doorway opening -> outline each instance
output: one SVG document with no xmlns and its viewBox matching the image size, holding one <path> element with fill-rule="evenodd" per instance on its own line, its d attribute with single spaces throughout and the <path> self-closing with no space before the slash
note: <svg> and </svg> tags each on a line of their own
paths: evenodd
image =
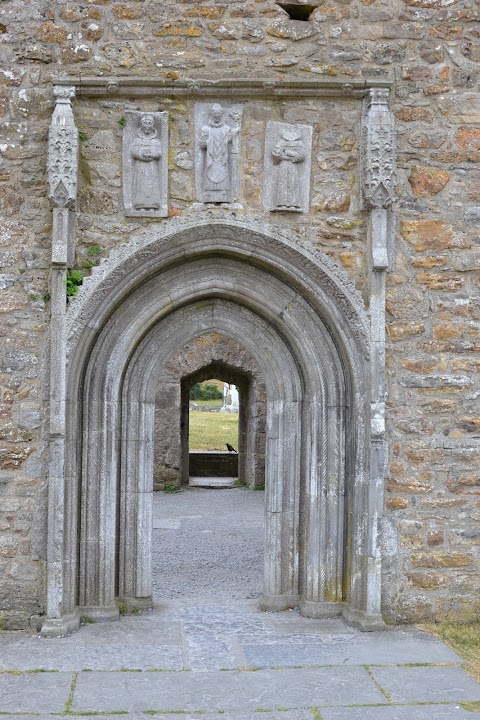
<svg viewBox="0 0 480 720">
<path fill-rule="evenodd" d="M 78 626 L 80 613 L 104 620 L 118 617 L 116 598 L 144 607 L 152 596 L 152 467 L 158 438 L 166 439 L 180 477 L 189 472 L 181 457 L 181 435 L 188 458 L 188 438 L 179 426 L 181 401 L 173 414 L 167 401 L 157 427 L 157 391 L 180 398 L 181 382 L 196 371 L 219 362 L 248 374 L 255 365 L 265 386 L 263 473 L 258 473 L 261 453 L 255 451 L 255 424 L 248 421 L 244 468 L 247 485 L 261 477 L 266 489 L 262 609 L 280 611 L 299 604 L 302 614 L 312 617 L 342 616 L 365 630 L 384 626 L 380 613 L 381 556 L 378 529 L 382 497 L 383 439 L 371 434 L 372 397 L 370 393 L 369 324 L 361 299 L 327 258 L 309 249 L 301 239 L 242 221 L 207 220 L 160 231 L 150 226 L 143 239 L 140 235 L 87 283 L 69 315 L 65 435 L 54 439 L 50 461 L 52 488 L 49 524 L 48 616 L 43 633 L 60 634 Z M 200 359 L 193 346 L 198 341 L 205 351 Z M 219 342 L 214 348 L 205 337 L 217 335 Z M 237 348 L 244 352 L 245 362 L 238 360 Z M 211 367 L 205 378 L 218 375 Z"/>
<path fill-rule="evenodd" d="M 182 417 L 182 430 L 183 442 L 188 442 L 188 484 L 193 487 L 235 487 L 243 482 L 239 477 L 239 455 L 244 453 L 244 441 L 239 442 L 239 416 L 245 400 L 245 385 L 248 391 L 248 382 L 242 382 L 238 390 L 230 374 L 218 373 L 216 377 L 194 382 L 196 376 L 184 379 L 182 390 L 182 411 L 185 394 L 188 390 L 188 416 Z M 245 413 L 242 412 L 242 425 L 245 423 Z M 242 437 L 246 430 L 242 427 Z M 201 378 L 205 371 L 201 372 Z"/>
<path fill-rule="evenodd" d="M 258 598 L 262 591 L 264 568 L 265 509 L 264 500 L 266 416 L 266 390 L 262 375 L 253 357 L 238 342 L 218 333 L 207 333 L 190 341 L 174 354 L 165 365 L 156 393 L 156 448 L 155 467 L 165 473 L 180 473 L 176 492 L 153 492 L 152 592 L 155 600 L 212 599 L 226 601 Z M 157 489 L 165 490 L 165 483 Z M 235 449 L 230 452 L 227 443 Z"/>
</svg>

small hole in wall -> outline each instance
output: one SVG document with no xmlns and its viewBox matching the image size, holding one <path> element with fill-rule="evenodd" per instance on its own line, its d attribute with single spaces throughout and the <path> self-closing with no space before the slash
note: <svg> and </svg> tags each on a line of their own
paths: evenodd
<svg viewBox="0 0 480 720">
<path fill-rule="evenodd" d="M 294 20 L 308 21 L 311 14 L 320 4 L 320 2 L 313 2 L 313 3 L 291 0 L 293 1 L 276 0 L 276 4 L 288 13 L 289 17 Z"/>
</svg>

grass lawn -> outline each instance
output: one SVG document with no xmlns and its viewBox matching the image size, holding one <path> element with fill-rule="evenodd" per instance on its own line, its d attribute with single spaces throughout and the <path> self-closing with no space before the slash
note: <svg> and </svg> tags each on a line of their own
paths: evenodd
<svg viewBox="0 0 480 720">
<path fill-rule="evenodd" d="M 190 450 L 226 450 L 226 442 L 230 443 L 238 450 L 238 413 L 213 413 L 190 410 L 189 433 L 189 446 Z"/>
<path fill-rule="evenodd" d="M 450 646 L 459 655 L 464 658 L 466 662 L 463 667 L 480 683 L 480 621 L 475 621 L 462 623 L 458 622 L 445 621 L 438 624 L 429 624 L 422 627 L 438 637 Z M 480 711 L 480 702 L 473 703 L 461 703 L 466 709 Z"/>
<path fill-rule="evenodd" d="M 215 399 L 211 400 L 191 400 L 190 402 L 194 403 L 199 406 L 203 406 L 220 407 L 222 406 L 223 400 L 221 399 Z"/>
</svg>

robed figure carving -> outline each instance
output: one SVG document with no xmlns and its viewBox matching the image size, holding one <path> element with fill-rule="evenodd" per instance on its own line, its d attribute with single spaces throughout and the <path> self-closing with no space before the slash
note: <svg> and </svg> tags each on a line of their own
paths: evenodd
<svg viewBox="0 0 480 720">
<path fill-rule="evenodd" d="M 198 199 L 207 203 L 228 203 L 235 200 L 238 192 L 237 167 L 237 160 L 239 148 L 239 113 L 235 111 L 228 111 L 218 103 L 211 106 L 203 106 L 197 114 L 197 123 L 202 121 L 197 138 L 197 191 Z M 202 122 L 206 115 L 207 123 Z"/>
<path fill-rule="evenodd" d="M 136 140 L 132 143 L 131 152 L 133 160 L 133 188 L 132 195 L 133 207 L 137 210 L 159 210 L 161 203 L 160 179 L 158 162 L 162 156 L 162 148 L 155 129 L 153 114 L 146 113 L 141 115 L 140 126 Z"/>
<path fill-rule="evenodd" d="M 126 117 L 126 122 L 124 134 L 124 189 L 125 209 L 127 215 L 154 217 L 163 217 L 168 214 L 167 201 L 167 156 L 168 152 L 167 137 L 167 113 L 149 113 L 127 112 Z"/>
<path fill-rule="evenodd" d="M 298 212 L 307 212 L 309 207 L 309 200 L 312 138 L 313 130 L 311 126 L 303 125 L 296 125 L 274 121 L 269 121 L 266 126 L 265 145 L 263 201 L 265 207 L 271 211 Z"/>
<path fill-rule="evenodd" d="M 299 164 L 304 162 L 306 155 L 306 150 L 301 138 L 301 133 L 298 128 L 294 127 L 282 130 L 281 138 L 272 150 L 274 162 L 277 166 L 274 196 L 273 195 L 274 208 L 280 210 L 302 210 L 302 194 L 300 182 Z"/>
</svg>

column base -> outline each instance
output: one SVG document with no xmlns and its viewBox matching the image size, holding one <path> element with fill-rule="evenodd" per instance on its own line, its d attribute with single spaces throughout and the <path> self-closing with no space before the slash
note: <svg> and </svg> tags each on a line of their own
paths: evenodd
<svg viewBox="0 0 480 720">
<path fill-rule="evenodd" d="M 126 596 L 117 598 L 117 600 L 121 614 L 131 614 L 133 612 L 152 609 L 154 604 L 152 596 L 144 597 L 134 597 Z"/>
<path fill-rule="evenodd" d="M 345 622 L 349 625 L 356 627 L 362 631 L 368 632 L 388 630 L 388 628 L 383 619 L 380 613 L 368 613 L 362 610 L 354 609 L 345 606 L 343 609 L 342 616 Z"/>
<path fill-rule="evenodd" d="M 85 617 L 97 622 L 106 622 L 117 621 L 119 618 L 119 609 L 117 605 L 113 605 L 111 606 L 80 606 L 78 610 L 80 618 Z"/>
<path fill-rule="evenodd" d="M 290 595 L 272 595 L 262 594 L 259 605 L 260 610 L 270 612 L 279 612 L 294 608 L 298 606 L 299 602 L 298 596 Z"/>
<path fill-rule="evenodd" d="M 315 602 L 302 599 L 300 602 L 300 612 L 302 616 L 315 619 L 333 618 L 340 617 L 342 613 L 343 607 L 342 603 L 324 601 L 319 602 Z"/>
<path fill-rule="evenodd" d="M 76 612 L 57 618 L 46 618 L 43 623 L 40 631 L 41 637 L 54 638 L 64 637 L 78 630 L 80 626 L 80 615 L 77 608 Z"/>
</svg>

